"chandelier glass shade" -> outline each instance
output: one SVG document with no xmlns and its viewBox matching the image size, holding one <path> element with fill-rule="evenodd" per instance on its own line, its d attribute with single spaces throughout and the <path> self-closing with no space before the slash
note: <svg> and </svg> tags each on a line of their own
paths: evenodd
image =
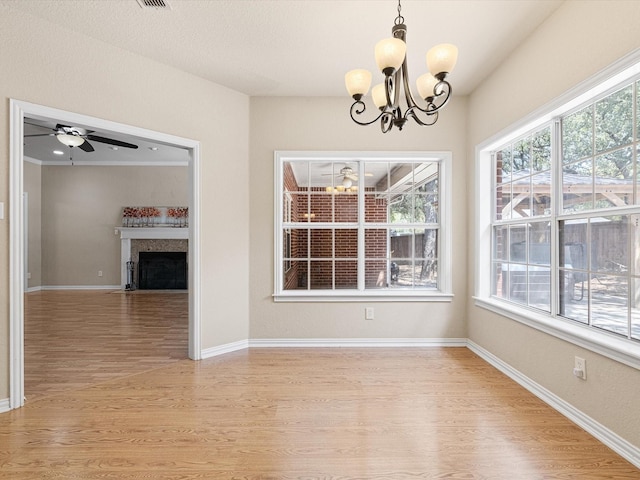
<svg viewBox="0 0 640 480">
<path fill-rule="evenodd" d="M 345 82 L 348 93 L 355 100 L 350 109 L 351 119 L 359 125 L 371 125 L 380 119 L 381 129 L 385 134 L 395 126 L 401 130 L 410 117 L 421 126 L 428 126 L 436 123 L 439 112 L 448 102 L 452 93 L 452 88 L 446 78 L 453 70 L 457 60 L 458 51 L 454 45 L 448 44 L 437 45 L 427 52 L 426 61 L 429 72 L 419 77 L 416 82 L 417 91 L 421 99 L 420 103 L 416 102 L 410 88 L 406 58 L 406 26 L 401 13 L 401 4 L 398 0 L 398 13 L 392 31 L 392 37 L 379 41 L 375 47 L 375 58 L 377 66 L 384 75 L 384 82 L 376 85 L 371 89 L 372 101 L 380 113 L 371 120 L 360 120 L 359 116 L 367 110 L 363 98 L 370 89 L 372 77 L 369 71 L 362 69 L 351 70 L 345 76 Z"/>
</svg>

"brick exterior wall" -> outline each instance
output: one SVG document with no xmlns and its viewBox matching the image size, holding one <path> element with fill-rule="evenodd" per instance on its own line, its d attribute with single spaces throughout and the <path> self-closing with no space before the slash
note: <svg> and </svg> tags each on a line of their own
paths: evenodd
<svg viewBox="0 0 640 480">
<path fill-rule="evenodd" d="M 284 289 L 306 289 L 309 284 L 309 289 L 357 289 L 357 228 L 315 229 L 295 228 L 290 231 L 291 243 L 291 267 L 284 275 Z M 316 223 L 321 222 L 357 222 L 358 210 L 358 195 L 354 193 L 327 193 L 323 187 L 302 188 L 298 186 L 290 164 L 285 162 L 283 171 L 284 189 L 291 194 L 291 221 Z M 365 234 L 365 284 L 367 288 L 375 287 L 383 276 L 386 283 L 387 260 L 387 229 L 366 229 Z M 365 198 L 366 222 L 387 222 L 387 201 L 366 193 Z M 310 259 L 310 272 L 306 260 L 307 254 Z"/>
</svg>

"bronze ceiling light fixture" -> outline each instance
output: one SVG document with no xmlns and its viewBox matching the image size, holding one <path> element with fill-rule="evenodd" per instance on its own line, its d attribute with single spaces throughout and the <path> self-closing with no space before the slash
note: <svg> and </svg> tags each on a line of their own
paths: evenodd
<svg viewBox="0 0 640 480">
<path fill-rule="evenodd" d="M 395 126 L 401 130 L 410 117 L 421 126 L 430 126 L 437 122 L 439 111 L 448 103 L 453 90 L 446 78 L 452 71 L 457 61 L 458 49 L 452 44 L 439 44 L 427 52 L 426 59 L 429 72 L 419 77 L 416 82 L 417 90 L 424 103 L 419 104 L 415 101 L 409 85 L 406 55 L 406 37 L 407 29 L 401 11 L 401 4 L 398 0 L 398 13 L 392 31 L 392 37 L 379 41 L 375 47 L 375 57 L 377 65 L 384 75 L 384 82 L 374 86 L 371 93 L 373 102 L 380 111 L 379 115 L 371 121 L 360 121 L 357 117 L 365 112 L 366 106 L 362 98 L 368 93 L 371 82 L 371 72 L 363 69 L 350 70 L 344 77 L 347 90 L 354 100 L 350 110 L 351 119 L 359 125 L 369 125 L 379 120 L 383 134 L 389 131 Z M 401 106 L 401 90 L 403 90 L 406 107 L 404 111 Z"/>
</svg>

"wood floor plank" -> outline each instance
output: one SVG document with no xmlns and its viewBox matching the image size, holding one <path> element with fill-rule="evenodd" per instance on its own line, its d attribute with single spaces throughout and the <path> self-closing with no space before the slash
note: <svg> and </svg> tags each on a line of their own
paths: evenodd
<svg viewBox="0 0 640 480">
<path fill-rule="evenodd" d="M 101 378 L 68 394 L 44 394 L 23 408 L 0 415 L 0 479 L 127 479 L 287 479 L 360 480 L 459 479 L 463 480 L 616 479 L 640 479 L 639 470 L 465 348 L 338 348 L 332 349 L 295 348 L 289 349 L 249 349 L 198 362 L 169 355 L 170 362 L 117 378 Z M 147 309 L 143 301 L 131 307 Z"/>
</svg>

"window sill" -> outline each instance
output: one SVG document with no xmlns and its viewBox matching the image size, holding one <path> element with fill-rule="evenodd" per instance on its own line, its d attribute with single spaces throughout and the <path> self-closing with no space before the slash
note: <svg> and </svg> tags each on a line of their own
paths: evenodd
<svg viewBox="0 0 640 480">
<path fill-rule="evenodd" d="M 531 310 L 490 298 L 484 298 L 474 297 L 475 305 L 511 319 L 561 339 L 597 353 L 629 366 L 640 370 L 640 342 L 622 338 L 605 332 L 597 331 L 590 327 L 585 326 Z"/>
<path fill-rule="evenodd" d="M 383 293 L 379 291 L 367 291 L 363 292 L 350 290 L 348 291 L 314 292 L 306 290 L 302 291 L 292 291 L 284 293 L 277 293 L 273 295 L 274 302 L 380 302 L 451 302 L 454 295 L 449 293 L 444 293 L 436 291 L 391 291 Z"/>
</svg>

